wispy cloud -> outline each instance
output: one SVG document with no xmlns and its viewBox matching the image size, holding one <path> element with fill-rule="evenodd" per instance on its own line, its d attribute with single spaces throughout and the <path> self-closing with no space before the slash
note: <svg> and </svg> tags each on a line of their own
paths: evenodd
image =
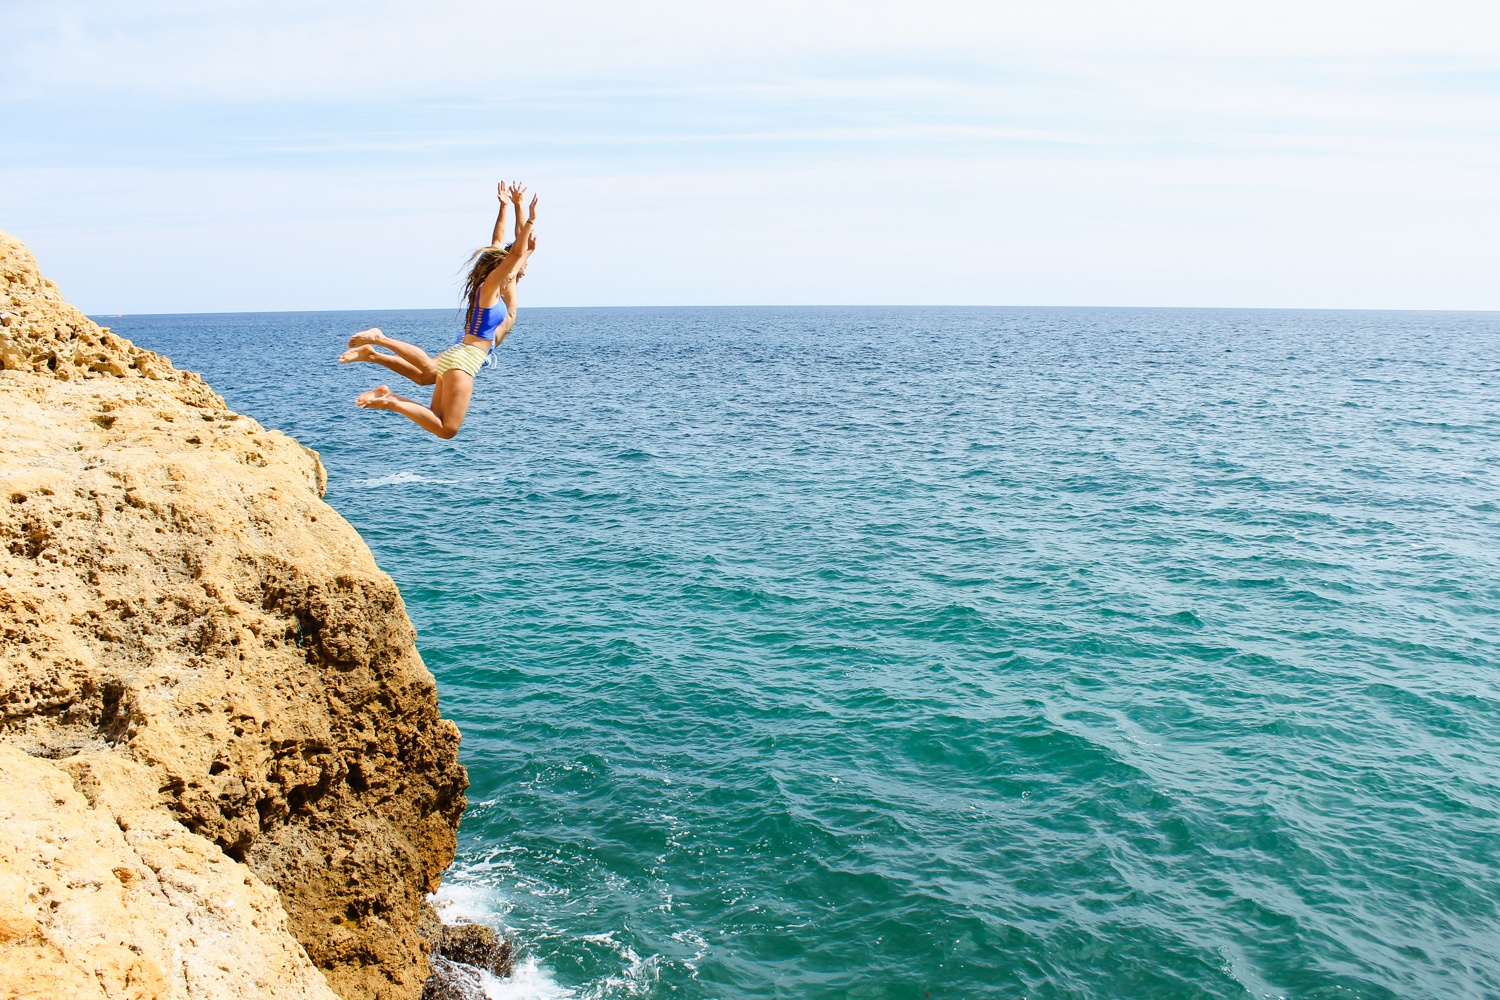
<svg viewBox="0 0 1500 1000">
<path fill-rule="evenodd" d="M 529 293 L 552 302 L 781 301 L 1126 302 L 1176 304 L 1500 306 L 1491 278 L 1476 263 L 1500 250 L 1500 54 L 1493 49 L 1500 7 L 1461 3 L 923 3 L 775 3 L 751 7 L 674 3 L 449 4 L 14 4 L 8 13 L 7 71 L 0 79 L 0 223 L 33 241 L 84 305 L 111 310 L 416 305 L 447 301 L 453 258 L 484 229 L 493 175 L 523 175 L 545 191 L 548 242 Z M 894 282 L 884 247 L 902 232 L 923 251 L 905 256 Z M 346 249 L 355 230 L 383 232 L 351 267 Z M 97 250 L 135 246 L 103 274 Z M 225 274 L 196 268 L 209 240 Z"/>
</svg>

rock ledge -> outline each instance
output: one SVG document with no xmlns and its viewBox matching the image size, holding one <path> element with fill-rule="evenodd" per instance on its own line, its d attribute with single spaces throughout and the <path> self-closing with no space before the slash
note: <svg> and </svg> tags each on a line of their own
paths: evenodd
<svg viewBox="0 0 1500 1000">
<path fill-rule="evenodd" d="M 467 778 L 457 759 L 458 729 L 439 716 L 435 685 L 415 649 L 415 634 L 396 587 L 349 524 L 320 499 L 327 479 L 316 453 L 234 412 L 198 377 L 94 324 L 64 301 L 22 244 L 0 232 L 0 778 L 9 790 L 0 802 L 0 996 L 127 998 L 285 997 L 418 1000 L 430 970 L 421 923 L 426 899 L 452 858 Z"/>
</svg>

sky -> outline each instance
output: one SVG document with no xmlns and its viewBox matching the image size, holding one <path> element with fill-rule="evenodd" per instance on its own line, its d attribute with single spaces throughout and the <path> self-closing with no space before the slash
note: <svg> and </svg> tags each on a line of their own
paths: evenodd
<svg viewBox="0 0 1500 1000">
<path fill-rule="evenodd" d="M 27 242 L 70 300 L 92 314 L 447 307 L 456 303 L 463 260 L 490 235 L 496 180 L 522 179 L 539 195 L 538 248 L 521 291 L 523 305 L 940 304 L 1500 309 L 1500 3 L 1283 1 L 957 2 L 571 2 L 99 2 L 0 0 L 0 227 Z"/>
</svg>

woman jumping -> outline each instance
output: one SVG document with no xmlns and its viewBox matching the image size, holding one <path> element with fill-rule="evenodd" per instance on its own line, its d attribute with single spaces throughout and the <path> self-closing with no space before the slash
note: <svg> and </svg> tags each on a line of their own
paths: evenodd
<svg viewBox="0 0 1500 1000">
<path fill-rule="evenodd" d="M 529 257 L 536 247 L 535 224 L 537 199 L 533 197 L 524 223 L 520 209 L 525 187 L 516 182 L 507 188 L 503 181 L 497 187 L 500 206 L 490 246 L 479 249 L 470 257 L 470 270 L 465 286 L 466 314 L 464 330 L 455 343 L 434 358 L 417 346 L 389 337 L 376 327 L 354 334 L 348 341 L 349 349 L 340 356 L 339 363 L 368 362 L 379 364 L 421 386 L 435 386 L 429 406 L 396 395 L 384 384 L 355 398 L 359 407 L 391 410 L 403 415 L 442 439 L 455 437 L 466 415 L 478 369 L 492 362 L 494 347 L 510 332 L 516 317 L 516 284 L 525 273 Z M 502 247 L 508 195 L 515 211 L 513 242 Z M 379 346 L 394 353 L 380 353 Z"/>
</svg>

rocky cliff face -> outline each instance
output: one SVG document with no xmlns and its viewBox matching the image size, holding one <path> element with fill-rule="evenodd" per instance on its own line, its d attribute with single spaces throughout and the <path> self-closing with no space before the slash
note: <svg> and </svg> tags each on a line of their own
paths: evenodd
<svg viewBox="0 0 1500 1000">
<path fill-rule="evenodd" d="M 0 991 L 10 995 L 127 997 L 294 996 L 418 1000 L 429 969 L 418 927 L 424 899 L 452 858 L 467 776 L 457 761 L 458 730 L 439 715 L 433 678 L 421 663 L 399 593 L 355 531 L 320 499 L 326 477 L 315 453 L 230 411 L 202 380 L 98 327 L 63 301 L 24 246 L 0 232 L 0 778 L 7 786 L 0 815 Z"/>
</svg>

